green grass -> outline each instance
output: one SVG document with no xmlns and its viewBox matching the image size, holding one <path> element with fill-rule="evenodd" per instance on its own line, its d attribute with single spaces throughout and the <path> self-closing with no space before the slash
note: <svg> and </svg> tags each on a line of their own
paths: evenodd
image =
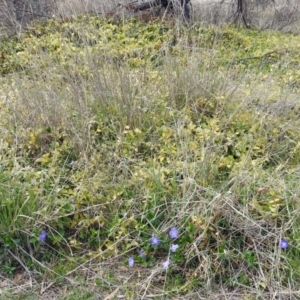
<svg viewBox="0 0 300 300">
<path fill-rule="evenodd" d="M 270 31 L 263 32 L 232 27 L 206 27 L 196 24 L 187 28 L 177 24 L 155 22 L 146 24 L 136 20 L 118 21 L 89 16 L 80 16 L 68 22 L 57 20 L 35 25 L 20 37 L 5 41 L 0 47 L 6 58 L 0 63 L 1 78 L 0 119 L 0 193 L 1 197 L 0 240 L 1 276 L 10 280 L 8 292 L 23 299 L 30 298 L 20 287 L 36 296 L 43 282 L 61 290 L 68 288 L 62 299 L 94 299 L 99 291 L 110 298 L 123 295 L 128 299 L 143 298 L 150 294 L 158 299 L 180 296 L 188 299 L 197 293 L 241 293 L 240 299 L 270 299 L 274 292 L 267 287 L 276 287 L 276 293 L 296 297 L 299 278 L 299 158 L 299 55 L 298 51 L 299 37 Z M 32 286 L 14 282 L 19 273 L 33 280 Z M 168 233 L 173 226 L 179 229 L 179 237 L 173 240 Z M 291 244 L 286 251 L 280 249 L 279 244 L 283 237 Z M 71 285 L 88 285 L 91 289 L 67 290 Z M 160 239 L 159 246 L 151 246 L 150 239 L 154 235 Z M 41 230 L 48 232 L 46 242 L 40 242 Z M 135 267 L 128 268 L 128 257 L 135 258 Z M 168 258 L 171 262 L 167 271 L 161 267 Z M 174 254 L 169 250 L 172 244 L 179 246 Z M 138 255 L 142 249 L 146 257 Z"/>
</svg>

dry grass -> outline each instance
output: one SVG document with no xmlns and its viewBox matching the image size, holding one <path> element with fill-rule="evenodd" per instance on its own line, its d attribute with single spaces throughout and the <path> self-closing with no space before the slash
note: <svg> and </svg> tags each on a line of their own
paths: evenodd
<svg viewBox="0 0 300 300">
<path fill-rule="evenodd" d="M 296 1 L 283 0 L 279 1 L 277 0 L 274 5 L 270 0 L 268 5 L 260 5 L 260 1 L 246 1 L 247 13 L 246 14 L 249 26 L 250 26 L 264 30 L 266 29 L 279 30 L 286 32 L 292 32 L 296 33 L 299 32 L 300 21 L 299 18 L 299 3 Z M 211 24 L 222 24 L 235 21 L 236 16 L 236 8 L 232 1 L 213 1 L 213 4 L 208 1 L 195 1 L 194 6 L 194 18 L 195 20 Z"/>
<path fill-rule="evenodd" d="M 46 225 L 49 231 L 56 232 L 56 221 L 68 214 L 59 215 L 71 197 L 78 197 L 78 209 L 91 223 L 103 210 L 111 223 L 108 232 L 114 236 L 131 217 L 148 222 L 155 230 L 166 233 L 174 221 L 186 235 L 187 220 L 195 218 L 196 232 L 181 252 L 185 259 L 184 263 L 174 266 L 171 276 L 161 268 L 162 256 L 150 267 L 138 266 L 134 269 L 127 268 L 125 259 L 136 246 L 124 250 L 123 243 L 132 242 L 136 229 L 129 224 L 128 231 L 113 240 L 111 247 L 123 249 L 103 259 L 109 252 L 109 246 L 101 254 L 89 250 L 89 241 L 78 251 L 78 260 L 64 272 L 64 267 L 72 262 L 63 246 L 69 243 L 64 240 L 56 250 L 61 255 L 57 261 L 42 261 L 38 275 L 25 270 L 23 285 L 7 280 L 7 286 L 19 286 L 24 292 L 24 298 L 97 299 L 150 299 L 299 299 L 299 270 L 293 264 L 298 264 L 299 206 L 298 128 L 300 124 L 297 112 L 298 91 L 282 79 L 279 68 L 270 73 L 259 65 L 244 68 L 233 60 L 242 50 L 234 50 L 230 56 L 217 44 L 228 36 L 228 49 L 235 40 L 229 40 L 235 33 L 242 49 L 244 40 L 235 29 L 219 30 L 212 45 L 198 40 L 202 27 L 191 35 L 196 26 L 182 30 L 180 24 L 173 23 L 173 40 L 164 39 L 145 60 L 147 64 L 133 67 L 107 42 L 105 50 L 93 49 L 93 35 L 100 30 L 90 28 L 92 38 L 71 26 L 61 34 L 71 38 L 77 33 L 78 53 L 67 44 L 57 46 L 53 52 L 40 48 L 24 68 L 1 78 L 1 132 L 14 147 L 13 154 L 6 153 L 3 142 L 1 157 L 13 157 L 12 175 L 16 177 L 15 184 L 26 182 L 27 186 L 21 186 L 26 197 L 26 190 L 35 190 L 31 180 L 40 180 L 43 189 L 37 193 L 41 208 L 26 218 L 26 235 L 33 237 L 31 227 Z M 86 5 L 66 1 L 59 6 L 59 15 L 68 20 L 74 13 L 95 11 L 102 13 L 105 9 L 103 2 L 90 2 Z M 273 217 L 270 210 L 265 211 L 253 200 L 280 201 L 280 214 Z M 67 147 L 73 150 L 72 167 L 68 156 L 64 157 L 65 162 L 55 161 L 55 156 L 64 151 L 61 140 L 70 141 Z M 242 144 L 248 145 L 239 161 L 237 152 L 234 168 L 224 160 L 229 151 L 242 150 Z M 286 233 L 292 241 L 289 256 L 277 246 Z M 22 263 L 31 257 L 19 245 L 16 252 Z M 159 225 L 152 225 L 148 213 L 153 209 L 157 217 L 163 216 Z M 54 161 L 50 166 L 37 163 L 47 152 Z M 71 190 L 68 180 L 76 186 L 76 193 L 62 198 L 60 192 Z M 21 298 L 20 290 L 7 288 L 7 295 Z M 181 285 L 171 279 L 182 273 L 186 283 Z M 120 217 L 118 224 L 114 217 L 128 212 L 129 217 Z M 23 160 L 19 159 L 26 149 L 30 155 Z M 56 44 L 55 33 L 49 42 L 50 47 Z M 35 283 L 30 275 L 43 276 Z M 54 296 L 55 287 L 61 292 L 60 296 Z M 4 160 L 8 169 L 11 163 L 9 158 Z M 86 229 L 78 224 L 77 231 Z M 32 38 L 32 50 L 37 51 Z M 257 260 L 251 265 L 252 256 Z M 57 58 L 53 53 L 63 54 Z M 26 296 L 30 288 L 33 293 Z M 63 59 L 59 64 L 55 59 Z M 286 63 L 284 56 L 281 65 Z"/>
<path fill-rule="evenodd" d="M 261 29 L 271 29 L 297 33 L 300 27 L 299 12 L 299 3 L 294 0 L 277 0 L 268 4 L 264 1 L 258 0 L 254 1 L 246 0 L 247 14 L 247 21 L 249 26 Z M 88 0 L 84 1 L 76 0 L 71 0 L 57 1 L 53 0 L 50 11 L 48 2 L 40 1 L 43 11 L 44 17 L 58 17 L 64 19 L 68 19 L 73 16 L 80 14 L 92 13 L 93 14 L 104 15 L 108 13 L 116 14 L 126 16 L 132 16 L 132 11 L 125 9 L 125 5 L 134 2 L 129 0 L 112 0 L 108 2 L 103 0 Z M 221 24 L 233 22 L 237 19 L 235 2 L 231 0 L 224 1 L 218 0 L 213 2 L 204 0 L 192 0 L 193 8 L 193 21 L 212 24 Z M 15 31 L 19 32 L 23 27 L 27 25 L 29 21 L 36 17 L 39 18 L 42 16 L 40 11 L 35 11 L 35 9 L 30 3 L 28 8 L 32 12 L 26 13 L 29 17 L 21 20 L 17 19 L 11 3 L 9 5 L 0 3 L 0 8 L 1 17 L 4 21 L 4 27 L 2 23 L 1 35 L 6 36 Z"/>
</svg>

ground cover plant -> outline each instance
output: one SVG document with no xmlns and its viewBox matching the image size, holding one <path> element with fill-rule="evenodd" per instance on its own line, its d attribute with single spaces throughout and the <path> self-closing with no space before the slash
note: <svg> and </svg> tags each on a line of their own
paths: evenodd
<svg viewBox="0 0 300 300">
<path fill-rule="evenodd" d="M 20 36 L 1 42 L 0 85 L 0 187 L 1 203 L 0 234 L 1 286 L 3 295 L 31 299 L 38 296 L 65 299 L 148 299 L 194 298 L 216 299 L 235 296 L 239 299 L 270 299 L 274 297 L 297 299 L 299 278 L 299 137 L 299 36 L 230 26 L 216 27 L 197 24 L 187 27 L 173 21 L 146 23 L 137 19 L 110 19 L 86 15 L 68 21 L 54 20 L 34 24 Z"/>
</svg>

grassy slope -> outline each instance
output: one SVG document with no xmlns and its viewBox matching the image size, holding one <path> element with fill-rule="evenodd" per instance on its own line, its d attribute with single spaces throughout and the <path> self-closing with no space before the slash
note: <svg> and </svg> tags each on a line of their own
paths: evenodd
<svg viewBox="0 0 300 300">
<path fill-rule="evenodd" d="M 225 290 L 228 294 L 241 290 L 244 297 L 270 299 L 275 293 L 297 297 L 296 291 L 299 279 L 299 160 L 300 156 L 299 137 L 299 37 L 272 32 L 261 32 L 230 27 L 216 28 L 198 25 L 182 29 L 178 24 L 160 23 L 143 24 L 136 20 L 127 21 L 107 20 L 85 16 L 67 23 L 56 21 L 36 25 L 19 39 L 2 42 L 0 117 L 0 193 L 1 197 L 0 242 L 1 275 L 6 278 L 5 289 L 17 292 L 12 283 L 20 283 L 26 291 L 31 273 L 36 283 L 45 281 L 72 287 L 88 283 L 91 294 L 124 295 L 131 300 L 151 294 L 161 298 L 179 294 L 194 297 L 196 292 L 207 293 Z M 172 240 L 167 233 L 174 225 L 179 229 L 179 238 Z M 291 242 L 288 251 L 282 251 L 279 246 L 282 237 Z M 149 240 L 153 234 L 162 241 L 157 247 L 151 246 Z M 39 242 L 41 230 L 47 231 L 46 243 Z M 168 257 L 172 261 L 167 272 L 161 267 Z M 129 269 L 127 259 L 133 256 L 137 264 Z M 77 299 L 86 297 L 79 292 L 65 299 Z M 180 245 L 175 254 L 170 252 L 170 244 Z M 141 249 L 146 253 L 145 259 L 138 255 Z"/>
</svg>

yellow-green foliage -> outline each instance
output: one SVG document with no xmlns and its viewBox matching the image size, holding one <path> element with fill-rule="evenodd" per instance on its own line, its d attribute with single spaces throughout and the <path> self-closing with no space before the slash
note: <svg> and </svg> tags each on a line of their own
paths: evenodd
<svg viewBox="0 0 300 300">
<path fill-rule="evenodd" d="M 219 66 L 224 64 L 231 65 L 239 70 L 245 70 L 255 68 L 255 71 L 271 74 L 278 80 L 278 84 L 288 84 L 299 90 L 299 79 L 300 72 L 298 66 L 300 58 L 299 53 L 299 45 L 300 39 L 298 35 L 286 34 L 284 35 L 279 32 L 251 30 L 239 28 L 239 29 L 229 26 L 219 28 L 214 27 L 208 28 L 198 28 L 192 32 L 191 37 L 194 43 L 203 47 L 207 51 L 214 51 L 214 63 Z"/>
<path fill-rule="evenodd" d="M 38 62 L 40 68 L 48 68 L 53 67 L 52 72 L 56 72 L 57 68 L 57 64 L 75 72 L 86 74 L 89 63 L 103 63 L 103 59 L 109 62 L 117 62 L 121 64 L 125 63 L 132 67 L 138 67 L 154 60 L 158 52 L 162 51 L 162 46 L 167 45 L 171 38 L 171 29 L 165 24 L 152 24 L 146 25 L 141 23 L 136 20 L 129 21 L 123 24 L 119 24 L 109 20 L 88 16 L 82 16 L 71 22 L 60 22 L 56 20 L 50 21 L 45 24 L 38 24 L 31 30 L 23 35 L 21 40 L 8 41 L 1 47 L 6 57 L 3 62 L 0 70 L 5 73 L 11 71 L 29 68 Z"/>
<path fill-rule="evenodd" d="M 151 250 L 147 244 L 152 233 L 166 232 L 171 225 L 181 227 L 180 254 L 172 259 L 181 266 L 193 269 L 196 273 L 185 272 L 184 279 L 190 284 L 196 275 L 203 281 L 209 276 L 225 282 L 231 278 L 232 265 L 237 271 L 235 284 L 255 284 L 255 276 L 251 277 L 242 267 L 246 265 L 257 270 L 257 262 L 262 259 L 256 251 L 254 238 L 269 260 L 278 243 L 273 233 L 283 230 L 281 226 L 290 216 L 287 207 L 296 205 L 294 200 L 287 201 L 286 175 L 297 174 L 300 155 L 298 120 L 296 111 L 270 113 L 263 105 L 276 102 L 288 84 L 297 91 L 299 53 L 298 49 L 299 37 L 271 32 L 261 32 L 230 27 L 218 28 L 204 28 L 199 25 L 192 28 L 173 27 L 166 23 L 154 23 L 144 24 L 134 19 L 123 23 L 97 17 L 81 16 L 69 22 L 54 20 L 44 24 L 37 24 L 18 39 L 4 42 L 0 47 L 5 56 L 0 65 L 1 78 L 0 119 L 0 173 L 2 180 L 0 194 L 7 205 L 23 197 L 33 210 L 24 210 L 19 200 L 13 213 L 5 206 L 6 220 L 0 223 L 0 237 L 10 247 L 31 243 L 42 259 L 47 259 L 38 249 L 38 232 L 43 229 L 48 231 L 49 244 L 66 253 L 80 255 L 82 260 L 113 257 L 144 247 L 158 261 L 169 253 L 169 249 Z M 200 272 L 194 261 L 200 262 L 205 255 L 211 255 L 211 265 Z M 270 77 L 274 80 L 269 93 L 255 91 L 263 83 L 267 84 Z M 252 231 L 244 227 L 245 220 L 255 227 Z M 264 272 L 272 275 L 271 266 L 264 265 Z M 151 259 L 144 266 L 151 266 L 156 263 Z M 12 193 L 7 191 L 7 187 L 16 186 Z M 283 270 L 278 261 L 277 270 Z M 20 239 L 18 243 L 11 242 L 16 238 Z M 13 226 L 8 224 L 19 219 Z M 27 222 L 22 229 L 24 218 Z M 292 236 L 291 230 L 286 234 Z"/>
</svg>

